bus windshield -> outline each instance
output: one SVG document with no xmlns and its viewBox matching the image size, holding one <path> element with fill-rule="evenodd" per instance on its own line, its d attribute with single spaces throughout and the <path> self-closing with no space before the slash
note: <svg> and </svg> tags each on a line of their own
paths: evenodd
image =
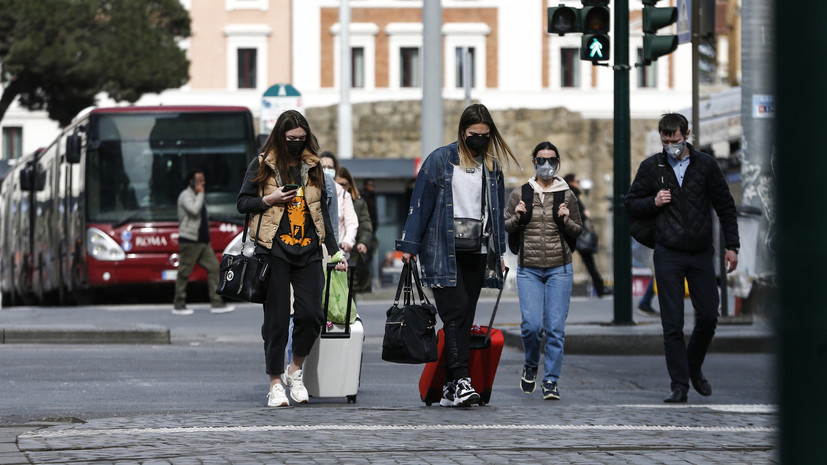
<svg viewBox="0 0 827 465">
<path fill-rule="evenodd" d="M 89 136 L 86 169 L 86 202 L 89 221 L 121 224 L 132 221 L 177 221 L 177 198 L 185 186 L 186 174 L 192 170 L 202 170 L 206 179 L 206 201 L 210 220 L 240 221 L 235 200 L 244 176 L 247 163 L 255 153 L 253 134 L 249 115 L 242 112 L 182 112 L 178 113 L 117 113 L 92 115 L 87 132 Z"/>
</svg>

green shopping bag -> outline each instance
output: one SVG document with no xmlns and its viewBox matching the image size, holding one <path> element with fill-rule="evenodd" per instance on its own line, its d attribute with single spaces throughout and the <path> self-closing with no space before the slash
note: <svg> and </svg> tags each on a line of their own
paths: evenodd
<svg viewBox="0 0 827 465">
<path fill-rule="evenodd" d="M 347 300 L 349 296 L 347 273 L 333 270 L 329 270 L 326 274 L 325 292 L 323 302 L 328 300 L 327 316 L 327 320 L 333 323 L 341 324 L 345 324 L 347 312 Z M 351 324 L 355 322 L 357 315 L 355 300 L 352 299 L 350 321 Z M 330 263 L 336 263 L 336 256 L 334 256 Z"/>
</svg>

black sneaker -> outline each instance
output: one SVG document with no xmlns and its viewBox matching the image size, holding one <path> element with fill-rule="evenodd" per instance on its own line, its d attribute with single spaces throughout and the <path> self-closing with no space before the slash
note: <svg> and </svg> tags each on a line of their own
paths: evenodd
<svg viewBox="0 0 827 465">
<path fill-rule="evenodd" d="M 480 396 L 473 388 L 469 377 L 465 377 L 456 381 L 455 384 L 454 400 L 455 406 L 463 407 L 467 407 L 475 404 L 479 404 L 481 399 Z"/>
<path fill-rule="evenodd" d="M 521 378 L 520 384 L 522 391 L 526 394 L 530 394 L 534 392 L 536 388 L 536 377 L 538 368 L 526 365 L 523 370 Z"/>
<path fill-rule="evenodd" d="M 653 317 L 659 315 L 659 313 L 649 305 L 647 304 L 639 304 L 637 308 L 637 309 L 642 315 L 647 316 Z"/>
<path fill-rule="evenodd" d="M 440 406 L 447 407 L 451 407 L 455 406 L 455 392 L 456 388 L 453 381 L 446 381 L 446 383 L 443 387 L 443 397 L 440 401 Z"/>
<path fill-rule="evenodd" d="M 559 400 L 560 398 L 557 382 L 544 381 L 542 385 L 543 396 L 544 400 Z"/>
</svg>

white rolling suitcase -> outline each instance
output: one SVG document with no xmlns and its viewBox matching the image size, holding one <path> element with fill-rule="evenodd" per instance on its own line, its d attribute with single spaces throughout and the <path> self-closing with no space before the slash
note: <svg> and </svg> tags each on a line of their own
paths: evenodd
<svg viewBox="0 0 827 465">
<path fill-rule="evenodd" d="M 353 324 L 325 324 L 319 337 L 304 363 L 303 376 L 306 389 L 311 397 L 345 397 L 348 403 L 355 403 L 360 380 L 362 357 L 362 349 L 365 336 L 363 326 L 358 316 Z M 348 299 L 346 321 L 350 321 L 352 303 L 353 273 L 349 271 L 348 284 Z M 327 312 L 329 300 L 329 290 L 324 297 L 325 320 L 327 320 Z M 336 264 L 329 264 L 327 268 L 328 276 Z"/>
</svg>

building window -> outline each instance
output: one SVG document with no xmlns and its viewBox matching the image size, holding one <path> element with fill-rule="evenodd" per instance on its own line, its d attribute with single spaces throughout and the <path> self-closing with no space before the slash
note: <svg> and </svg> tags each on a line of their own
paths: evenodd
<svg viewBox="0 0 827 465">
<path fill-rule="evenodd" d="M 365 76 L 365 63 L 364 59 L 365 51 L 364 47 L 351 47 L 351 83 L 353 88 L 364 88 L 365 84 L 364 80 Z"/>
<path fill-rule="evenodd" d="M 14 159 L 22 156 L 22 127 L 4 127 L 2 132 L 3 136 L 3 159 Z"/>
<path fill-rule="evenodd" d="M 237 52 L 238 88 L 255 89 L 256 87 L 256 64 L 257 50 L 253 48 L 239 48 Z"/>
<path fill-rule="evenodd" d="M 420 87 L 420 78 L 421 74 L 420 59 L 420 49 L 417 47 L 402 47 L 400 50 L 400 87 Z"/>
<path fill-rule="evenodd" d="M 263 91 L 268 81 L 267 71 L 268 67 L 268 38 L 271 34 L 271 28 L 266 25 L 246 24 L 242 25 L 229 25 L 223 30 L 226 37 L 227 69 L 227 86 L 229 90 L 253 89 Z"/>
<path fill-rule="evenodd" d="M 455 81 L 458 88 L 462 88 L 465 86 L 464 79 L 464 66 L 465 62 L 464 57 L 465 50 L 468 50 L 468 65 L 470 76 L 470 87 L 476 87 L 475 62 L 475 47 L 456 47 L 456 67 L 456 77 Z"/>
<path fill-rule="evenodd" d="M 561 59 L 560 66 L 561 73 L 560 77 L 561 87 L 578 87 L 580 79 L 580 70 L 579 49 L 575 48 L 560 48 L 560 55 Z"/>
</svg>

